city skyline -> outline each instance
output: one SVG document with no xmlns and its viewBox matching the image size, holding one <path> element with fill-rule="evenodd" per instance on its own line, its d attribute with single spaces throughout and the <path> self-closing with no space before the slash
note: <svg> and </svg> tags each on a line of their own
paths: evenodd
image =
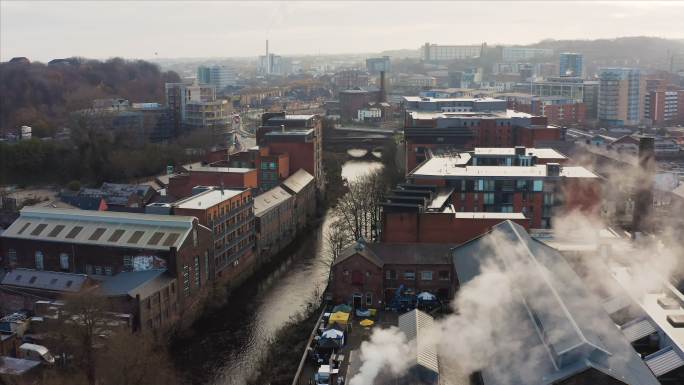
<svg viewBox="0 0 684 385">
<path fill-rule="evenodd" d="M 197 3 L 149 1 L 127 8 L 126 3 L 106 2 L 99 3 L 2 1 L 0 5 L 0 61 L 6 61 L 16 56 L 25 56 L 32 60 L 47 61 L 56 58 L 79 56 L 97 59 L 116 57 L 148 59 L 161 58 L 222 57 L 253 57 L 263 54 L 265 39 L 271 41 L 271 52 L 282 55 L 314 55 L 368 53 L 399 49 L 417 49 L 426 42 L 441 44 L 531 44 L 546 39 L 592 39 L 642 35 L 676 39 L 684 39 L 679 22 L 684 15 L 684 1 L 609 1 L 588 3 L 584 1 L 458 2 L 400 2 L 388 7 L 388 2 L 353 3 L 305 1 L 299 2 L 207 2 Z"/>
</svg>

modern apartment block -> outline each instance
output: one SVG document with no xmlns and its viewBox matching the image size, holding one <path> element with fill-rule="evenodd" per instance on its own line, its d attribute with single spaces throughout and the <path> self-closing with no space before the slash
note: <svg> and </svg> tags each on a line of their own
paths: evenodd
<svg viewBox="0 0 684 385">
<path fill-rule="evenodd" d="M 425 61 L 441 61 L 477 58 L 481 56 L 483 48 L 483 45 L 441 45 L 426 43 L 422 48 L 422 59 Z"/>
<path fill-rule="evenodd" d="M 173 112 L 177 127 L 181 130 L 187 132 L 197 130 L 207 130 L 216 138 L 219 143 L 230 144 L 234 142 L 234 135 L 230 123 L 230 116 L 231 106 L 227 100 L 216 99 L 216 85 L 183 82 L 179 83 L 166 83 L 165 92 L 167 105 Z"/>
<path fill-rule="evenodd" d="M 644 116 L 644 99 L 646 88 L 646 83 L 641 74 L 639 69 L 629 68 L 601 68 L 599 75 L 600 82 L 598 106 L 598 119 L 602 124 L 614 126 L 619 125 L 635 125 L 640 124 Z"/>
<path fill-rule="evenodd" d="M 533 147 L 538 141 L 557 140 L 561 139 L 561 131 L 559 127 L 548 125 L 548 120 L 544 117 L 506 109 L 506 100 L 488 98 L 482 99 L 439 99 L 406 97 L 405 102 L 405 120 L 404 129 L 405 151 L 405 162 L 407 173 L 434 155 L 452 153 L 471 149 L 478 146 L 497 147 L 511 147 L 519 145 Z"/>
<path fill-rule="evenodd" d="M 213 187 L 207 187 L 206 189 L 190 197 L 173 203 L 173 213 L 177 215 L 190 216 L 197 218 L 200 224 L 210 229 L 213 233 L 212 264 L 212 276 L 223 282 L 240 281 L 240 274 L 251 268 L 254 262 L 255 241 L 253 200 L 251 189 L 224 189 Z"/>
<path fill-rule="evenodd" d="M 567 76 L 572 77 L 583 77 L 583 54 L 566 52 L 564 53 L 560 53 L 559 58 L 559 62 L 560 76 L 563 77 Z"/>
<path fill-rule="evenodd" d="M 552 149 L 526 148 L 521 146 L 513 148 L 476 148 L 473 152 L 458 153 L 433 157 L 420 165 L 407 176 L 410 183 L 416 185 L 436 186 L 442 188 L 440 195 L 444 198 L 440 208 L 454 213 L 467 212 L 523 213 L 528 220 L 531 228 L 550 228 L 552 217 L 560 211 L 580 210 L 594 213 L 600 206 L 600 198 L 601 186 L 599 177 L 584 167 L 563 165 L 566 157 Z"/>
<path fill-rule="evenodd" d="M 659 126 L 680 124 L 684 123 L 684 88 L 668 83 L 662 79 L 647 79 L 646 92 L 644 99 L 644 121 L 654 126 Z"/>
<path fill-rule="evenodd" d="M 236 86 L 237 76 L 236 72 L 233 68 L 226 66 L 213 65 L 211 66 L 199 66 L 197 72 L 197 79 L 200 84 L 214 85 L 219 92 L 229 86 Z"/>
<path fill-rule="evenodd" d="M 586 107 L 586 116 L 589 120 L 597 118 L 599 81 L 588 81 L 578 77 L 562 76 L 560 77 L 551 77 L 544 80 L 531 82 L 529 91 L 532 95 L 543 97 L 560 96 L 574 100 L 578 103 L 583 103 Z"/>
</svg>

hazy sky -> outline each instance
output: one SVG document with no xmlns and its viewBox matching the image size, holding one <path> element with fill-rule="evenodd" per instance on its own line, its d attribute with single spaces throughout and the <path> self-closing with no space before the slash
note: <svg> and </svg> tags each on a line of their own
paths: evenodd
<svg viewBox="0 0 684 385">
<path fill-rule="evenodd" d="M 377 52 L 386 49 L 417 48 L 425 42 L 452 44 L 532 43 L 543 39 L 598 38 L 643 35 L 684 39 L 684 1 L 617 1 L 591 2 L 550 0 L 546 1 L 414 2 L 324 2 L 320 1 L 280 2 L 250 2 L 222 1 L 200 2 L 160 1 L 132 2 L 79 1 L 49 2 L 0 0 L 0 60 L 5 61 L 15 56 L 25 56 L 32 60 L 44 61 L 68 56 L 146 58 L 196 57 L 256 56 L 264 51 L 264 41 L 268 36 L 272 52 L 280 54 L 308 54 Z"/>
</svg>

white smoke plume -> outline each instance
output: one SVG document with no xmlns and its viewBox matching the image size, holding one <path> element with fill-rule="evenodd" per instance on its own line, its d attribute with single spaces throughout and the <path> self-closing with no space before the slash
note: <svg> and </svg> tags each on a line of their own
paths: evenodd
<svg viewBox="0 0 684 385">
<path fill-rule="evenodd" d="M 370 341 L 364 341 L 361 346 L 361 359 L 363 363 L 358 374 L 349 381 L 350 385 L 371 385 L 376 377 L 381 371 L 388 370 L 393 374 L 400 374 L 407 370 L 412 354 L 415 354 L 415 345 L 406 340 L 406 336 L 397 327 L 393 327 L 386 329 L 375 329 L 371 336 Z"/>
<path fill-rule="evenodd" d="M 523 297 L 537 309 L 556 309 L 553 298 L 538 277 L 548 277 L 546 269 L 521 262 L 526 258 L 514 258 L 527 252 L 523 246 L 512 242 L 499 234 L 492 233 L 488 237 L 486 251 L 481 254 L 480 273 L 460 288 L 452 304 L 454 313 L 436 322 L 429 338 L 438 348 L 441 367 L 458 368 L 448 371 L 459 376 L 454 382 L 468 383 L 467 375 L 486 368 L 499 384 L 520 383 L 532 383 L 540 374 L 533 371 L 540 360 L 549 360 L 546 350 L 530 350 L 524 341 L 535 332 L 530 326 L 530 314 L 520 311 L 520 302 Z M 573 269 L 568 269 L 564 262 L 560 269 L 551 266 L 559 280 L 565 279 L 564 274 L 579 275 L 589 293 L 587 297 L 570 298 L 574 309 L 594 309 L 573 314 L 596 331 L 616 328 L 611 322 L 606 322 L 607 314 L 595 305 L 624 289 L 610 276 L 611 267 L 620 266 L 630 269 L 632 278 L 630 290 L 635 298 L 662 286 L 662 280 L 675 282 L 683 276 L 684 246 L 681 233 L 670 219 L 684 216 L 684 213 L 671 213 L 667 216 L 652 214 L 650 220 L 657 224 L 657 234 L 634 240 L 621 230 L 617 230 L 618 237 L 605 229 L 618 225 L 612 221 L 617 207 L 624 206 L 643 176 L 638 168 L 603 166 L 604 186 L 602 216 L 576 212 L 562 212 L 553 218 L 553 241 Z M 406 361 L 385 352 L 406 349 L 396 345 L 399 337 L 389 340 L 389 345 L 383 346 L 383 330 L 375 330 L 370 342 L 363 345 L 364 371 L 352 379 L 352 385 L 372 385 L 375 378 L 385 367 L 408 368 Z M 546 321 L 553 325 L 555 315 L 547 310 Z M 551 329 L 554 333 L 564 333 L 564 328 Z M 578 161 L 587 166 L 587 158 Z M 372 361 L 366 366 L 367 358 Z"/>
</svg>

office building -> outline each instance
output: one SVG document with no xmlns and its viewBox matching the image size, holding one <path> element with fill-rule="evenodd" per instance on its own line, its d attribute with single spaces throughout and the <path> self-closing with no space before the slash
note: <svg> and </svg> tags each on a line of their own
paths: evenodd
<svg viewBox="0 0 684 385">
<path fill-rule="evenodd" d="M 635 125 L 640 124 L 644 116 L 645 81 L 641 74 L 639 69 L 629 68 L 601 68 L 599 74 L 599 82 L 598 119 L 603 124 L 612 126 L 627 125 Z"/>
<path fill-rule="evenodd" d="M 528 60 L 533 59 L 547 57 L 553 55 L 553 50 L 551 49 L 534 48 L 520 47 L 504 47 L 502 51 L 502 58 L 504 62 L 519 62 Z"/>
<path fill-rule="evenodd" d="M 583 77 L 583 55 L 578 53 L 570 53 L 566 52 L 560 54 L 559 59 L 560 76 Z"/>
<path fill-rule="evenodd" d="M 206 84 L 215 86 L 218 91 L 221 91 L 229 86 L 236 86 L 237 78 L 236 72 L 233 68 L 226 66 L 213 65 L 211 66 L 199 66 L 197 72 L 197 79 L 200 84 Z"/>
<path fill-rule="evenodd" d="M 384 56 L 377 58 L 370 58 L 366 59 L 366 70 L 371 74 L 376 75 L 382 72 L 389 73 L 391 70 L 391 62 L 389 56 Z"/>
<path fill-rule="evenodd" d="M 422 48 L 422 59 L 427 62 L 434 61 L 442 61 L 457 60 L 477 58 L 481 56 L 483 48 L 483 45 L 441 45 L 426 43 Z"/>
<path fill-rule="evenodd" d="M 533 95 L 543 97 L 562 97 L 573 100 L 577 103 L 584 103 L 586 110 L 586 119 L 597 119 L 599 81 L 590 81 L 584 80 L 578 77 L 571 77 L 551 77 L 544 80 L 530 82 L 530 90 L 524 92 L 529 92 Z"/>
</svg>

